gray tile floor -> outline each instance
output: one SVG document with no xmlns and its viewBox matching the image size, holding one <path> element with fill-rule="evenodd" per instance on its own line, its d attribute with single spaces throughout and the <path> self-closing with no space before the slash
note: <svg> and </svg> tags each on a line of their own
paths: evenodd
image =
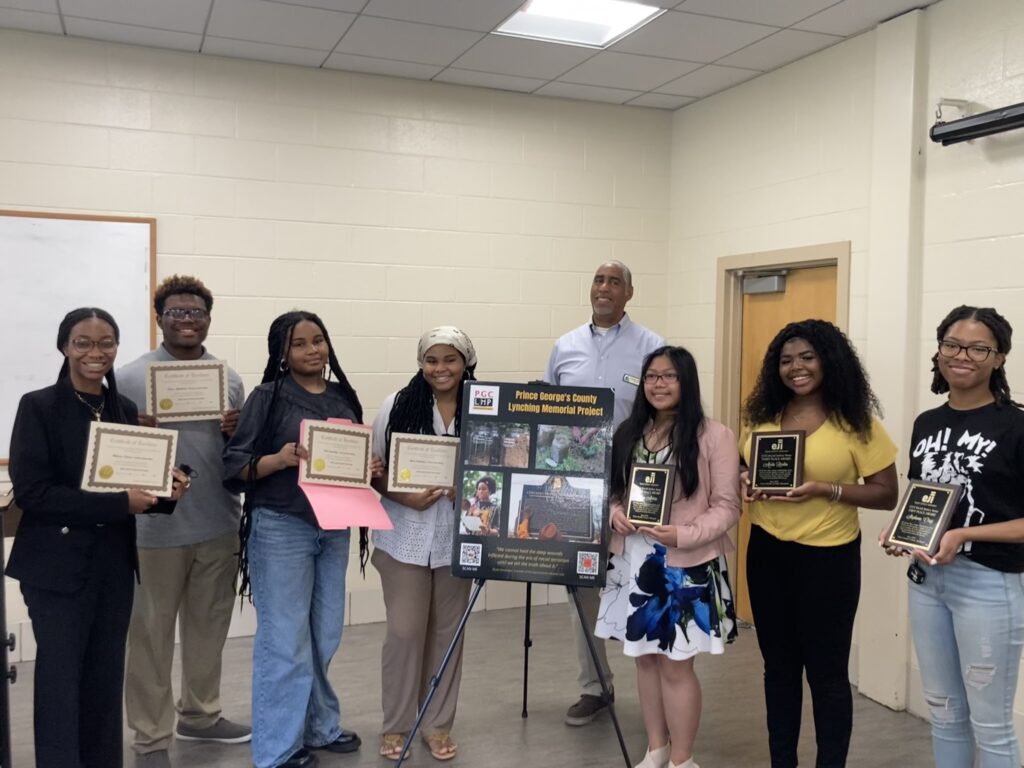
<svg viewBox="0 0 1024 768">
<path fill-rule="evenodd" d="M 611 719 L 605 714 L 586 727 L 570 729 L 561 722 L 566 708 L 576 699 L 574 655 L 566 605 L 534 608 L 529 683 L 529 718 L 522 719 L 523 657 L 523 611 L 519 609 L 474 613 L 469 622 L 460 708 L 454 731 L 461 750 L 452 765 L 515 768 L 526 766 L 623 766 Z M 697 665 L 704 692 L 704 710 L 695 756 L 704 768 L 757 768 L 768 765 L 759 654 L 753 629 L 746 629 L 723 657 L 699 657 Z M 365 741 L 361 752 L 348 756 L 324 755 L 320 765 L 349 768 L 390 765 L 377 756 L 377 735 L 380 723 L 379 650 L 383 635 L 383 624 L 348 627 L 330 674 L 343 701 L 344 726 L 357 731 Z M 915 717 L 895 712 L 855 694 L 855 726 L 849 764 L 853 768 L 882 767 L 921 768 L 932 765 L 928 726 Z M 616 682 L 617 711 L 632 758 L 638 762 L 646 745 L 637 699 L 632 662 L 608 646 Z M 251 639 L 230 640 L 225 653 L 223 695 L 226 716 L 249 721 Z M 28 768 L 34 764 L 31 725 L 31 664 L 19 664 L 19 681 L 12 689 L 13 767 Z M 181 742 L 171 748 L 174 766 L 238 768 L 252 765 L 248 746 L 203 745 Z M 814 740 L 809 701 L 805 701 L 801 754 L 803 765 L 814 764 Z M 419 742 L 407 763 L 411 768 L 437 765 Z M 133 764 L 126 740 L 126 767 Z"/>
</svg>

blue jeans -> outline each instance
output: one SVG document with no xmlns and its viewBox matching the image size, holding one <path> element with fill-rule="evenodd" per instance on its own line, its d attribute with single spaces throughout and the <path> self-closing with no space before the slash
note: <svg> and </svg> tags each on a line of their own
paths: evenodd
<svg viewBox="0 0 1024 768">
<path fill-rule="evenodd" d="M 330 662 L 340 643 L 345 612 L 345 582 L 351 534 L 348 530 L 325 531 L 316 529 L 296 517 L 260 507 L 254 510 L 248 545 L 250 575 L 257 620 L 253 657 L 252 711 L 252 753 L 256 768 L 275 768 L 304 746 L 318 747 L 333 741 L 341 734 L 339 701 L 327 677 Z"/>
<path fill-rule="evenodd" d="M 936 768 L 973 768 L 976 744 L 981 768 L 1017 768 L 1020 764 L 1018 746 L 1013 727 L 1013 706 L 1024 634 L 1024 587 L 1021 574 L 999 572 L 959 555 L 950 565 L 930 567 L 922 564 L 927 574 L 923 584 L 910 583 L 909 604 L 914 640 L 920 666 L 924 695 L 930 711 Z"/>
</svg>

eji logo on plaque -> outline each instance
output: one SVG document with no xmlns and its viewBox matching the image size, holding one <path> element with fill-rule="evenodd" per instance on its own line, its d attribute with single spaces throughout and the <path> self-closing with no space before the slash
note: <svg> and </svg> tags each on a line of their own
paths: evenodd
<svg viewBox="0 0 1024 768">
<path fill-rule="evenodd" d="M 499 387 L 495 385 L 471 385 L 469 411 L 470 415 L 497 415 L 498 411 L 499 397 Z"/>
</svg>

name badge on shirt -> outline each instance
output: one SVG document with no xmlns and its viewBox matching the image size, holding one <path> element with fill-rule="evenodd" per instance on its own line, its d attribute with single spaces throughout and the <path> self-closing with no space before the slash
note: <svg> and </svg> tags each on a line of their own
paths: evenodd
<svg viewBox="0 0 1024 768">
<path fill-rule="evenodd" d="M 634 386 L 639 386 L 641 382 L 640 377 L 632 376 L 628 374 L 623 374 L 623 381 Z"/>
</svg>

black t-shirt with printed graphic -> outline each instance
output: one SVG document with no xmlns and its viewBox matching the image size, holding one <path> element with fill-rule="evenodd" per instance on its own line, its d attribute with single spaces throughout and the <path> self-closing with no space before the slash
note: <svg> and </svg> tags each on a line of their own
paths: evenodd
<svg viewBox="0 0 1024 768">
<path fill-rule="evenodd" d="M 965 527 L 1009 521 L 1024 517 L 1024 411 L 1012 405 L 998 406 L 994 403 L 972 410 L 955 410 L 947 404 L 922 413 L 915 419 L 910 456 L 910 478 L 933 482 L 951 483 L 963 486 L 964 491 L 951 522 L 951 527 Z M 999 571 L 1017 573 L 1024 572 L 1024 544 L 1012 543 L 969 542 L 960 553 L 980 564 Z"/>
</svg>

